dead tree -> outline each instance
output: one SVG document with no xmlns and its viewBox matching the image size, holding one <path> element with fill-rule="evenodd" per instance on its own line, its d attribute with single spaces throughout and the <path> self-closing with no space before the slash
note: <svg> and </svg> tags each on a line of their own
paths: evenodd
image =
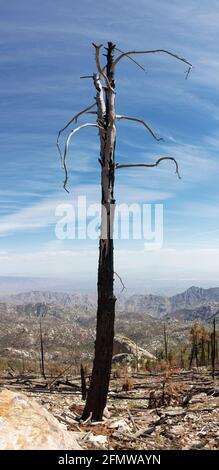
<svg viewBox="0 0 219 470">
<path fill-rule="evenodd" d="M 201 330 L 200 331 L 200 327 L 197 323 L 192 326 L 190 334 L 191 334 L 191 341 L 192 345 L 191 346 L 191 350 L 189 362 L 189 370 L 190 370 L 192 366 L 193 361 L 194 357 L 196 361 L 196 365 L 197 369 L 199 367 L 198 348 L 198 342 L 200 338 Z"/>
<path fill-rule="evenodd" d="M 124 120 L 139 123 L 156 141 L 160 140 L 152 129 L 144 120 L 139 118 L 116 114 L 115 105 L 116 94 L 115 87 L 115 75 L 116 67 L 122 59 L 126 57 L 137 64 L 131 55 L 140 54 L 156 54 L 163 53 L 188 65 L 189 67 L 186 73 L 186 79 L 191 68 L 191 64 L 185 59 L 164 49 L 125 52 L 119 51 L 113 43 L 109 42 L 106 51 L 106 66 L 101 66 L 100 61 L 100 52 L 102 45 L 94 45 L 95 51 L 96 72 L 92 75 L 87 75 L 81 78 L 92 79 L 96 92 L 95 102 L 74 116 L 58 133 L 57 144 L 65 174 L 64 187 L 68 192 L 67 185 L 68 180 L 67 159 L 68 149 L 70 141 L 79 130 L 92 126 L 99 129 L 100 145 L 100 156 L 99 160 L 101 171 L 101 201 L 102 205 L 101 222 L 101 232 L 99 246 L 97 319 L 94 362 L 89 389 L 82 419 L 86 420 L 90 415 L 92 420 L 98 421 L 102 419 L 104 409 L 106 404 L 110 378 L 113 348 L 115 309 L 116 298 L 114 294 L 114 275 L 113 236 L 114 214 L 115 207 L 114 188 L 115 171 L 120 169 L 136 167 L 154 168 L 158 166 L 161 162 L 171 160 L 175 165 L 176 172 L 179 178 L 178 164 L 174 157 L 160 157 L 153 163 L 132 163 L 120 164 L 115 161 L 116 129 L 116 122 Z M 73 129 L 69 134 L 65 142 L 63 150 L 60 145 L 60 135 L 67 129 L 69 125 L 77 123 L 78 118 L 85 114 L 96 115 L 96 122 L 88 122 Z M 121 52 L 115 59 L 114 53 Z"/>
<path fill-rule="evenodd" d="M 204 366 L 206 365 L 205 348 L 205 339 L 203 335 L 201 338 L 201 365 Z"/>
<path fill-rule="evenodd" d="M 209 365 L 210 359 L 210 349 L 211 343 L 209 339 L 207 342 L 207 365 Z"/>
<path fill-rule="evenodd" d="M 83 365 L 81 364 L 80 372 L 81 378 L 81 388 L 82 400 L 86 400 L 87 392 L 86 384 L 85 373 Z"/>
<path fill-rule="evenodd" d="M 166 329 L 166 325 L 164 322 L 164 331 L 163 329 L 164 337 L 164 341 L 165 355 L 165 359 L 167 363 L 168 360 L 168 341 Z"/>
<path fill-rule="evenodd" d="M 216 348 L 216 319 L 214 316 L 213 323 L 213 330 L 211 334 L 211 354 L 212 372 L 212 377 L 214 380 L 215 376 L 215 366 Z"/>
<path fill-rule="evenodd" d="M 44 353 L 44 347 L 42 331 L 42 315 L 40 315 L 40 351 L 41 355 L 40 366 L 41 374 L 44 379 L 46 379 L 45 370 Z"/>
<path fill-rule="evenodd" d="M 189 361 L 189 370 L 191 370 L 192 365 L 194 356 L 195 348 L 195 346 L 193 342 L 192 344 L 191 351 Z"/>
<path fill-rule="evenodd" d="M 207 343 L 208 345 L 209 333 L 208 331 L 203 325 L 201 329 L 200 346 L 201 353 L 200 356 L 200 364 L 203 366 L 205 366 L 207 362 L 206 349 Z"/>
<path fill-rule="evenodd" d="M 185 347 L 181 347 L 180 352 L 180 368 L 183 369 L 185 368 L 185 355 L 186 349 Z"/>
</svg>

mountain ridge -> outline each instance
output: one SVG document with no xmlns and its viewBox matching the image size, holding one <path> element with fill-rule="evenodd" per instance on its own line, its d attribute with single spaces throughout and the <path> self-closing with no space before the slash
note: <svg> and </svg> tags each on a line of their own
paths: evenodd
<svg viewBox="0 0 219 470">
<path fill-rule="evenodd" d="M 219 287 L 214 287 L 205 289 L 197 286 L 192 286 L 186 290 L 171 297 L 151 294 L 134 294 L 130 296 L 122 295 L 118 295 L 117 307 L 117 311 L 131 313 L 136 315 L 143 314 L 147 314 L 157 318 L 162 318 L 168 315 L 172 318 L 189 320 L 194 319 L 201 319 L 205 320 L 214 313 L 219 306 Z M 96 294 L 85 294 L 64 292 L 36 290 L 37 291 L 23 292 L 17 294 L 0 296 L 0 301 L 9 304 L 23 305 L 52 304 L 68 311 L 72 311 L 76 314 L 82 312 L 85 316 L 94 315 L 96 311 Z"/>
</svg>

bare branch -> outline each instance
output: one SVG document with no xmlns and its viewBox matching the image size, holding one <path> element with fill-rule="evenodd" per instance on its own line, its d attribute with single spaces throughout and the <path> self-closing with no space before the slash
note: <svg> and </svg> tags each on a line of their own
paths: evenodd
<svg viewBox="0 0 219 470">
<path fill-rule="evenodd" d="M 113 68 L 114 69 L 116 65 L 123 57 L 128 56 L 135 54 L 149 54 L 164 53 L 171 56 L 176 59 L 185 63 L 190 66 L 186 74 L 186 79 L 187 79 L 192 67 L 192 64 L 184 58 L 181 57 L 167 50 L 163 49 L 156 49 L 156 50 L 136 51 L 132 51 L 124 52 L 117 57 L 114 61 L 112 66 Z"/>
<path fill-rule="evenodd" d="M 122 280 L 121 276 L 119 276 L 117 272 L 114 271 L 114 275 L 116 275 L 120 282 L 122 286 L 122 289 L 121 291 L 122 293 L 125 288 L 125 286 Z"/>
<path fill-rule="evenodd" d="M 96 106 L 96 102 L 91 105 L 78 113 L 72 117 L 68 123 L 60 130 L 59 130 L 56 143 L 62 161 L 62 154 L 61 149 L 59 143 L 60 135 L 68 128 L 70 124 L 74 123 L 76 124 L 79 117 L 80 116 L 83 114 L 85 114 L 90 110 Z"/>
<path fill-rule="evenodd" d="M 185 80 L 187 80 L 190 73 L 192 69 L 192 66 L 189 66 L 189 67 L 185 73 Z"/>
<path fill-rule="evenodd" d="M 63 186 L 66 191 L 69 192 L 66 187 L 68 179 L 67 160 L 68 147 L 71 140 L 75 133 L 76 133 L 83 128 L 88 127 L 95 127 L 105 130 L 100 125 L 93 123 L 85 123 L 77 128 L 73 129 L 68 136 L 65 143 L 64 152 L 62 161 L 63 167 L 65 173 L 65 177 Z"/>
<path fill-rule="evenodd" d="M 90 110 L 96 106 L 96 102 L 93 103 L 93 104 L 81 111 L 72 117 L 70 121 L 59 131 L 59 134 L 61 134 L 70 124 L 74 122 L 76 124 L 79 117 L 80 116 L 83 114 L 87 113 Z"/>
<path fill-rule="evenodd" d="M 127 54 L 127 58 L 133 62 L 141 69 L 145 72 L 146 75 L 147 73 L 147 72 L 144 67 L 131 57 L 128 55 Z M 116 47 L 115 46 L 115 50 L 123 54 L 124 54 L 124 51 L 121 50 Z"/>
<path fill-rule="evenodd" d="M 132 117 L 120 115 L 117 115 L 116 118 L 118 120 L 127 120 L 131 121 L 138 122 L 144 125 L 144 127 L 148 130 L 155 140 L 160 141 L 164 139 L 162 138 L 158 138 L 151 128 L 149 126 L 144 120 Z"/>
<path fill-rule="evenodd" d="M 94 75 L 87 75 L 83 76 L 80 76 L 80 79 L 86 79 L 91 78 L 92 80 L 93 76 Z"/>
<path fill-rule="evenodd" d="M 178 163 L 174 157 L 160 157 L 156 162 L 152 164 L 138 163 L 124 164 L 120 164 L 116 163 L 115 165 L 115 169 L 125 168 L 136 167 L 148 167 L 146 168 L 154 167 L 158 166 L 160 162 L 166 160 L 170 160 L 174 162 L 175 164 L 176 169 L 176 173 L 179 179 L 181 179 L 181 177 L 179 173 L 179 170 Z"/>
<path fill-rule="evenodd" d="M 95 48 L 95 57 L 97 69 L 101 77 L 102 76 L 104 78 L 107 88 L 110 89 L 115 95 L 115 92 L 111 86 L 108 78 L 104 71 L 104 70 L 100 65 L 100 61 L 99 57 L 100 49 L 101 49 L 103 45 L 101 44 L 98 46 L 94 44 L 96 43 L 92 43 L 92 44 Z"/>
</svg>

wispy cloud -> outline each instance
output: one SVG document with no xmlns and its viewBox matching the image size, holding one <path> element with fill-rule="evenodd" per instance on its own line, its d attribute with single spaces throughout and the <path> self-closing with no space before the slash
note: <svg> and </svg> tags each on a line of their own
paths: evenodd
<svg viewBox="0 0 219 470">
<path fill-rule="evenodd" d="M 69 199 L 67 196 L 63 197 L 58 197 L 51 199 L 41 201 L 40 203 L 25 207 L 12 214 L 4 216 L 0 216 L 0 234 L 6 234 L 15 233 L 18 231 L 35 231 L 43 227 L 48 227 L 57 223 L 57 218 L 55 214 L 57 205 L 66 204 L 77 206 L 78 199 L 81 196 L 86 197 L 87 207 L 92 204 L 99 203 L 99 185 L 81 185 L 74 188 L 74 199 Z M 130 204 L 134 202 L 151 202 L 162 201 L 171 198 L 171 193 L 153 190 L 147 190 L 131 188 L 127 192 L 127 187 L 121 184 L 117 195 L 119 204 L 123 203 Z"/>
<path fill-rule="evenodd" d="M 98 134 L 89 130 L 78 136 L 69 149 L 69 181 L 70 195 L 64 195 L 62 188 L 63 177 L 55 145 L 57 131 L 75 112 L 92 102 L 94 93 L 92 81 L 79 79 L 80 75 L 93 72 L 95 65 L 92 41 L 101 42 L 111 39 L 122 49 L 145 49 L 162 48 L 169 49 L 189 59 L 195 66 L 188 80 L 184 80 L 185 65 L 163 54 L 137 57 L 147 71 L 146 75 L 126 58 L 117 67 L 117 112 L 143 117 L 165 141 L 158 144 L 139 126 L 132 123 L 118 123 L 116 162 L 152 162 L 159 156 L 174 156 L 179 162 L 182 181 L 177 180 L 171 161 L 151 170 L 122 170 L 117 172 L 115 192 L 118 203 L 149 202 L 164 202 L 167 231 L 167 243 L 172 246 L 179 243 L 182 249 L 196 231 L 205 232 L 208 219 L 207 239 L 218 230 L 217 203 L 219 161 L 217 154 L 219 145 L 218 110 L 219 45 L 218 38 L 219 9 L 217 0 L 211 2 L 192 0 L 179 1 L 129 0 L 123 3 L 113 0 L 109 3 L 83 1 L 73 5 L 72 0 L 61 3 L 56 0 L 39 1 L 35 3 L 25 0 L 19 3 L 14 1 L 2 4 L 0 21 L 1 69 L 1 82 L 0 93 L 3 112 L 1 119 L 0 232 L 3 249 L 9 245 L 16 254 L 14 260 L 21 271 L 47 269 L 46 263 L 37 263 L 37 255 L 30 264 L 31 251 L 41 253 L 43 246 L 50 241 L 54 243 L 55 206 L 61 202 L 71 203 L 81 194 L 86 194 L 90 202 L 98 202 L 100 197 L 99 182 L 100 178 Z M 135 262 L 142 274 L 149 259 L 138 257 Z M 29 268 L 23 261 L 18 252 L 24 250 L 29 251 Z M 163 261 L 153 256 L 156 268 L 170 262 L 163 254 Z M 80 258 L 75 257 L 74 270 L 79 269 Z M 119 262 L 130 269 L 121 254 Z M 7 272 L 13 272 L 12 259 L 8 265 Z M 176 226 L 184 229 L 184 236 L 175 230 Z M 54 256 L 54 269 L 59 269 Z M 189 255 L 184 257 L 190 266 Z M 63 271 L 69 267 L 63 262 Z M 201 237 L 200 244 L 206 242 Z"/>
</svg>

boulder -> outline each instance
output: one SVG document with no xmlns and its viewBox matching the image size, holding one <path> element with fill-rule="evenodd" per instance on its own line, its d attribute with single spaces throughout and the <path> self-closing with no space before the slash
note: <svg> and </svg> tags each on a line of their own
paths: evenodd
<svg viewBox="0 0 219 470">
<path fill-rule="evenodd" d="M 65 426 L 60 423 L 55 417 L 34 399 L 29 397 L 23 393 L 14 392 L 5 388 L 0 394 L 0 450 L 65 450 L 69 449 L 74 450 L 79 450 L 81 449 L 74 437 L 73 433 L 66 431 Z"/>
<path fill-rule="evenodd" d="M 136 356 L 138 356 L 138 358 L 144 357 L 146 359 L 152 360 L 156 360 L 155 356 L 154 356 L 146 350 L 136 345 L 136 343 L 130 339 L 126 337 L 121 335 L 117 335 L 114 339 L 113 355 L 124 354 L 130 354 Z"/>
<path fill-rule="evenodd" d="M 121 365 L 128 365 L 132 362 L 133 358 L 133 355 L 131 354 L 125 353 L 121 353 L 113 356 L 112 363 L 114 365 L 120 364 Z"/>
</svg>

